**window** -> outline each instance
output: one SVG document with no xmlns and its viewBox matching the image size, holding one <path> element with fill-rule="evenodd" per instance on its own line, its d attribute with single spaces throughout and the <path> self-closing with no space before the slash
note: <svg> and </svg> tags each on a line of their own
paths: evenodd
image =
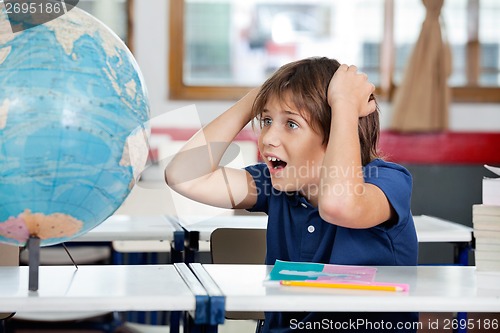
<svg viewBox="0 0 500 333">
<path fill-rule="evenodd" d="M 335 58 L 342 62 L 355 64 L 368 75 L 377 88 L 377 94 L 382 97 L 390 98 L 402 79 L 407 60 L 418 37 L 426 12 L 421 0 L 354 0 L 350 1 L 334 0 L 170 0 L 170 98 L 175 99 L 237 99 L 252 87 L 261 83 L 275 70 L 284 63 L 310 56 L 325 56 Z M 493 0 L 454 0 L 445 2 L 442 11 L 443 30 L 451 47 L 453 55 L 453 71 L 448 83 L 452 88 L 454 101 L 500 102 L 500 25 L 495 23 L 500 13 L 500 2 Z"/>
<path fill-rule="evenodd" d="M 133 23 L 132 19 L 133 15 L 132 11 L 133 5 L 133 0 L 80 0 L 77 7 L 91 14 L 104 23 L 124 41 L 130 49 L 133 41 Z"/>
</svg>

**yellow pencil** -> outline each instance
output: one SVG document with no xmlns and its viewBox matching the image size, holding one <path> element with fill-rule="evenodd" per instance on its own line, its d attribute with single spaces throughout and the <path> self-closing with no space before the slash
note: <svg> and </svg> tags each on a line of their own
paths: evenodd
<svg viewBox="0 0 500 333">
<path fill-rule="evenodd" d="M 350 289 L 367 290 L 390 291 L 403 291 L 406 289 L 402 286 L 399 286 L 387 284 L 379 284 L 375 283 L 367 284 L 345 283 L 331 283 L 325 282 L 303 281 L 281 280 L 280 284 L 284 286 L 297 286 L 308 287 L 331 288 Z"/>
</svg>

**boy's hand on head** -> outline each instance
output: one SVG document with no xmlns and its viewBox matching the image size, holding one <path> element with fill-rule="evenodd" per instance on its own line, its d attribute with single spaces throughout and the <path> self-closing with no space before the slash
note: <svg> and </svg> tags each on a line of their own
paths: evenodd
<svg viewBox="0 0 500 333">
<path fill-rule="evenodd" d="M 334 105 L 338 106 L 342 104 L 351 104 L 358 112 L 358 116 L 361 117 L 367 116 L 376 110 L 376 103 L 372 96 L 375 89 L 375 86 L 369 81 L 367 76 L 365 73 L 359 72 L 356 66 L 349 66 L 342 64 L 334 74 L 329 84 L 327 96 L 329 105 L 334 109 Z"/>
<path fill-rule="evenodd" d="M 249 112 L 251 112 L 251 108 L 256 98 L 256 97 L 260 91 L 261 86 L 258 87 L 252 88 L 247 94 L 243 96 L 241 100 L 246 102 L 249 106 L 249 109 L 246 110 Z"/>
</svg>

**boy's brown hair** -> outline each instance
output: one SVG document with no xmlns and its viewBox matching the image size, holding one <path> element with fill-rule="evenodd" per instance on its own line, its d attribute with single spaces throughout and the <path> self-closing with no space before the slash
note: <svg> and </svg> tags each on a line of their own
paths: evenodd
<svg viewBox="0 0 500 333">
<path fill-rule="evenodd" d="M 281 67 L 268 79 L 263 84 L 253 104 L 252 113 L 254 117 L 260 118 L 265 106 L 270 99 L 275 98 L 284 103 L 289 101 L 306 120 L 314 131 L 323 136 L 323 144 L 327 144 L 329 139 L 331 119 L 331 109 L 327 100 L 327 92 L 330 80 L 341 64 L 336 60 L 324 57 L 312 57 L 289 63 Z M 377 148 L 380 129 L 379 122 L 379 109 L 377 104 L 376 111 L 365 117 L 359 119 L 358 131 L 361 149 L 362 165 L 366 165 L 374 159 L 379 157 Z"/>
</svg>

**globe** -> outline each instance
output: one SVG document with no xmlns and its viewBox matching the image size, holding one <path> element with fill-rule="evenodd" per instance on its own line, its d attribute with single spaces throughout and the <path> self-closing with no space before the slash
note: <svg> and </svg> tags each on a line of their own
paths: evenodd
<svg viewBox="0 0 500 333">
<path fill-rule="evenodd" d="M 9 19 L 2 5 L 0 15 L 0 242 L 22 246 L 32 237 L 39 238 L 41 246 L 53 245 L 78 237 L 101 223 L 121 205 L 135 184 L 147 160 L 148 150 L 147 139 L 148 135 L 149 105 L 144 80 L 134 57 L 122 41 L 106 26 L 88 13 L 76 7 L 53 20 L 13 34 Z"/>
</svg>

